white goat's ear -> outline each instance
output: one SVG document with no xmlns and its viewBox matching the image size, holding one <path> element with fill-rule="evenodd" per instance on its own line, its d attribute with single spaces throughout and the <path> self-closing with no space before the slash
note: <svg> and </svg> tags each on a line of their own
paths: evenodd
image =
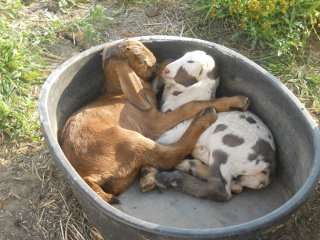
<svg viewBox="0 0 320 240">
<path fill-rule="evenodd" d="M 118 77 L 122 91 L 130 102 L 141 110 L 144 111 L 151 109 L 151 104 L 149 103 L 145 94 L 143 86 L 140 79 L 133 70 L 127 61 L 121 61 L 121 63 L 117 64 L 115 71 Z"/>
</svg>

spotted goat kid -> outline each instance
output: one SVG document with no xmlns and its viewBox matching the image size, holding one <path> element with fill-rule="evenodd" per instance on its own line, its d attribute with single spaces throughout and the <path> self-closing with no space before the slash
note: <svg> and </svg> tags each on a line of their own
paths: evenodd
<svg viewBox="0 0 320 240">
<path fill-rule="evenodd" d="M 260 119 L 250 111 L 232 111 L 218 114 L 217 120 L 201 135 L 192 153 L 193 159 L 187 159 L 177 166 L 173 172 L 163 172 L 155 176 L 157 187 L 164 188 L 171 186 L 176 189 L 198 197 L 202 197 L 217 201 L 228 201 L 232 196 L 231 192 L 240 193 L 244 187 L 259 189 L 267 186 L 270 182 L 276 166 L 275 146 L 272 134 Z M 181 58 L 167 65 L 163 72 L 162 76 L 165 80 L 165 85 L 161 107 L 162 112 L 173 111 L 183 104 L 192 101 L 214 99 L 220 78 L 213 58 L 202 51 L 193 51 L 186 54 Z M 192 121 L 186 120 L 162 135 L 156 142 L 166 145 L 172 144 L 179 140 Z M 153 84 L 155 92 L 160 85 L 158 81 Z"/>
</svg>

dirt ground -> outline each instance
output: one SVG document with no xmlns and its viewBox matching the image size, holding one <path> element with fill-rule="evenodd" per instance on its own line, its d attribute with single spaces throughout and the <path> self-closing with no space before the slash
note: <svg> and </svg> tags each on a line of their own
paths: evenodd
<svg viewBox="0 0 320 240">
<path fill-rule="evenodd" d="M 56 166 L 50 153 L 43 142 L 39 144 L 25 140 L 24 141 L 7 143 L 2 140 L 0 147 L 0 240 L 30 239 L 34 240 L 43 239 L 103 239 L 87 218 L 68 184 Z M 67 23 L 79 17 L 83 18 L 87 16 L 90 9 L 95 5 L 103 5 L 106 9 L 105 16 L 111 16 L 120 9 L 120 13 L 115 17 L 117 20 L 114 25 L 110 24 L 105 27 L 102 40 L 91 42 L 85 40 L 83 31 L 73 35 L 63 32 L 56 35 L 57 43 L 48 43 L 45 47 L 50 54 L 45 55 L 46 60 L 51 63 L 51 68 L 47 70 L 49 74 L 63 61 L 92 46 L 105 42 L 123 38 L 129 34 L 146 35 L 169 35 L 195 37 L 206 39 L 206 26 L 200 26 L 190 31 L 191 24 L 186 17 L 186 10 L 181 7 L 189 1 L 158 1 L 159 9 L 150 9 L 147 4 L 133 4 L 123 5 L 117 1 L 91 1 L 91 3 L 83 3 L 80 7 L 76 7 L 67 14 L 60 12 L 58 6 L 49 2 L 54 1 L 29 1 L 19 13 L 31 22 L 42 25 L 49 24 L 47 15 L 55 16 Z M 282 226 L 279 236 L 280 240 L 315 240 L 320 239 L 320 191 L 319 186 L 308 202 L 287 221 Z M 243 45 L 227 42 L 227 37 L 233 34 L 233 29 L 222 22 L 210 27 L 215 29 L 215 42 L 229 47 L 249 57 L 256 54 Z M 13 20 L 17 29 L 24 27 L 23 19 Z"/>
</svg>

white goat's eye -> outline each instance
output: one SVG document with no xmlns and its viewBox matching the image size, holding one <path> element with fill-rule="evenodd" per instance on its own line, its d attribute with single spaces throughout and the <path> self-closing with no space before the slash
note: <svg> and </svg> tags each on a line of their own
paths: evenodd
<svg viewBox="0 0 320 240">
<path fill-rule="evenodd" d="M 190 63 L 194 63 L 194 61 L 193 60 L 189 60 L 186 62 Z"/>
</svg>

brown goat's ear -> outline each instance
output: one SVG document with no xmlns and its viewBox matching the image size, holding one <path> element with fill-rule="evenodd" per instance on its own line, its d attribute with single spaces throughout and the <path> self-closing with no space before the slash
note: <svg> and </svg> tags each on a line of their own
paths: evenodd
<svg viewBox="0 0 320 240">
<path fill-rule="evenodd" d="M 112 58 L 115 57 L 117 53 L 122 51 L 127 47 L 121 44 L 116 44 L 118 45 L 112 45 L 108 46 L 108 44 L 104 49 L 102 53 L 102 59 L 103 63 L 106 62 Z"/>
<path fill-rule="evenodd" d="M 121 88 L 123 92 L 126 96 L 127 98 L 130 102 L 141 110 L 144 111 L 151 109 L 151 105 L 148 101 L 147 99 L 140 79 L 133 70 L 130 65 L 126 62 L 121 61 L 121 64 L 117 65 L 120 67 L 116 67 L 115 71 L 117 75 L 120 82 Z"/>
</svg>

